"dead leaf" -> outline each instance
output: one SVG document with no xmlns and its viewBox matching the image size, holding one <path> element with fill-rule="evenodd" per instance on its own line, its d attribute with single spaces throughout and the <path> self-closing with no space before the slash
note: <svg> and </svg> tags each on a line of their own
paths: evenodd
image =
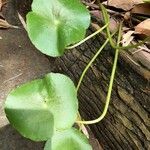
<svg viewBox="0 0 150 150">
<path fill-rule="evenodd" d="M 147 19 L 137 25 L 135 28 L 135 32 L 138 34 L 142 34 L 148 36 L 150 36 L 150 19 Z"/>
<path fill-rule="evenodd" d="M 6 5 L 7 0 L 0 0 L 0 12 L 2 7 L 5 3 Z"/>
<path fill-rule="evenodd" d="M 12 26 L 5 20 L 1 19 L 0 19 L 0 28 L 6 28 L 4 29 L 9 28 Z"/>
<path fill-rule="evenodd" d="M 150 16 L 150 3 L 142 3 L 144 4 L 139 4 L 134 7 L 131 11 L 131 13 L 140 14 Z"/>
<path fill-rule="evenodd" d="M 11 28 L 19 28 L 16 26 L 10 25 L 6 20 L 2 19 L 0 19 L 0 28 L 4 29 Z"/>
<path fill-rule="evenodd" d="M 2 0 L 0 0 L 0 11 L 2 7 Z"/>
<path fill-rule="evenodd" d="M 143 0 L 109 0 L 108 2 L 108 6 L 112 6 L 117 8 L 122 9 L 126 11 L 127 11 L 131 10 L 134 6 L 138 4 L 143 3 Z"/>
<path fill-rule="evenodd" d="M 125 34 L 123 36 L 123 40 L 121 42 L 123 46 L 128 46 L 130 44 L 134 37 L 131 35 L 135 32 L 133 31 L 129 30 L 131 31 L 129 31 Z"/>
</svg>

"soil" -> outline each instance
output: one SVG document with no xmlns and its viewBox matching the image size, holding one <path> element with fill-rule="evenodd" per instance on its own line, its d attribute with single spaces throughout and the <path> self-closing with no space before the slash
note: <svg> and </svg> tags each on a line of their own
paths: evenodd
<svg viewBox="0 0 150 150">
<path fill-rule="evenodd" d="M 32 44 L 31 44 L 26 32 L 17 18 L 11 7 L 12 3 L 12 1 L 10 1 L 6 6 L 4 9 L 4 13 L 7 19 L 11 24 L 19 26 L 19 29 L 14 29 L 0 30 L 0 35 L 2 39 L 0 41 L 0 150 L 42 150 L 43 148 L 43 143 L 35 143 L 22 137 L 9 125 L 4 112 L 4 102 L 6 98 L 6 97 L 10 91 L 11 90 L 17 86 L 30 80 L 42 77 L 45 74 L 51 71 L 51 66 L 48 59 L 38 51 L 36 50 Z"/>
</svg>

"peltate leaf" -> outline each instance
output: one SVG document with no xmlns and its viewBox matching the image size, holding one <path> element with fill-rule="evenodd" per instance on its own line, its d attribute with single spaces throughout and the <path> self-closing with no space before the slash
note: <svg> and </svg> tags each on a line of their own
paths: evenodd
<svg viewBox="0 0 150 150">
<path fill-rule="evenodd" d="M 55 57 L 57 56 L 61 56 L 64 52 L 65 47 L 69 45 L 79 41 L 84 38 L 86 31 L 86 30 L 89 26 L 90 22 L 90 16 L 88 11 L 79 0 L 33 0 L 32 7 L 32 11 L 28 13 L 27 18 L 27 28 L 28 34 L 32 42 L 37 48 L 38 49 L 45 54 Z"/>
<path fill-rule="evenodd" d="M 52 135 L 54 130 L 63 130 L 71 127 L 74 123 L 76 119 L 78 110 L 78 102 L 77 98 L 76 89 L 73 83 L 69 78 L 64 75 L 60 74 L 51 73 L 46 75 L 43 79 L 39 79 L 23 85 L 17 88 L 11 92 L 8 96 L 6 100 L 5 106 L 5 110 L 7 117 L 12 125 L 24 136 L 33 140 L 38 141 L 42 141 L 49 139 Z"/>
<path fill-rule="evenodd" d="M 76 129 L 72 128 L 67 130 L 61 131 L 59 131 L 55 132 L 54 137 L 53 135 L 52 139 L 49 139 L 46 144 L 44 150 L 92 150 L 92 148 L 88 142 L 88 139 L 84 136 L 86 135 L 84 135 Z"/>
</svg>

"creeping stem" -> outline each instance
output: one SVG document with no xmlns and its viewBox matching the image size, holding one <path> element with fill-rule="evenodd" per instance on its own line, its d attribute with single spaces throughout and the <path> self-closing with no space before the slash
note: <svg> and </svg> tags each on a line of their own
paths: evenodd
<svg viewBox="0 0 150 150">
<path fill-rule="evenodd" d="M 110 101 L 112 90 L 114 80 L 115 76 L 115 75 L 117 64 L 119 53 L 119 49 L 116 49 L 114 61 L 112 71 L 110 80 L 109 87 L 107 95 L 106 101 L 103 112 L 100 116 L 100 117 L 94 120 L 88 121 L 76 121 L 77 123 L 84 124 L 93 124 L 97 123 L 103 119 L 107 113 L 108 109 L 108 108 Z M 121 32 L 122 24 L 121 22 L 119 29 L 118 38 L 117 45 L 118 47 L 120 42 L 121 36 Z"/>
<path fill-rule="evenodd" d="M 137 48 L 137 47 L 142 45 L 143 44 L 148 41 L 150 41 L 150 36 L 146 38 L 142 41 L 136 44 L 134 44 L 122 47 L 123 46 L 116 46 L 113 41 L 110 33 L 109 26 L 107 26 L 106 29 L 107 35 L 109 38 L 110 43 L 113 48 L 116 49 L 124 49 Z M 100 8 L 101 8 L 105 23 L 108 24 L 110 23 L 109 18 L 109 16 L 105 7 L 100 3 Z"/>
<path fill-rule="evenodd" d="M 93 124 L 97 123 L 103 119 L 107 113 L 111 97 L 111 96 L 115 74 L 116 71 L 118 58 L 120 49 L 122 49 L 135 48 L 143 44 L 148 41 L 150 41 L 150 37 L 148 37 L 141 42 L 138 43 L 138 44 L 126 46 L 125 47 L 121 47 L 120 45 L 122 26 L 122 22 L 120 23 L 118 37 L 117 43 L 116 46 L 112 39 L 112 37 L 110 33 L 109 26 L 109 15 L 107 14 L 107 10 L 105 8 L 102 4 L 100 4 L 100 8 L 101 8 L 105 23 L 105 26 L 104 26 L 100 29 L 80 42 L 74 45 L 75 46 L 68 47 L 68 49 L 73 48 L 80 45 L 81 44 L 92 37 L 99 33 L 105 28 L 106 28 L 107 35 L 108 37 L 104 44 L 101 47 L 91 60 L 84 70 L 79 80 L 77 87 L 77 91 L 78 91 L 84 76 L 89 68 L 95 60 L 102 50 L 106 45 L 109 41 L 111 45 L 115 50 L 115 56 L 112 70 L 110 79 L 108 91 L 106 99 L 106 101 L 103 112 L 102 113 L 99 118 L 98 118 L 94 120 L 86 121 L 82 121 L 80 120 L 76 121 L 76 123 L 81 124 Z"/>
<path fill-rule="evenodd" d="M 72 49 L 80 45 L 91 38 L 103 31 L 108 25 L 107 22 L 104 26 L 92 34 L 88 36 L 84 39 L 82 40 L 78 43 L 72 46 L 66 47 L 66 49 Z"/>
<path fill-rule="evenodd" d="M 91 38 L 103 31 L 107 26 L 109 24 L 105 24 L 104 26 L 95 32 L 84 39 L 78 43 L 72 46 L 65 48 L 68 49 L 72 49 L 80 45 Z M 97 53 L 95 57 L 95 58 L 92 59 L 83 72 L 80 79 L 78 84 L 77 87 L 77 92 L 79 88 L 83 78 L 86 72 L 91 65 L 94 60 L 95 60 L 98 55 L 102 50 L 108 42 L 109 41 L 107 38 L 107 42 L 104 43 L 101 48 Z M 78 120 L 81 120 L 81 117 L 79 111 L 77 115 L 78 117 L 77 116 Z M 79 123 L 77 123 L 80 128 L 81 130 L 81 124 Z"/>
<path fill-rule="evenodd" d="M 86 73 L 92 64 L 101 52 L 107 44 L 109 42 L 109 38 L 108 37 L 104 43 L 97 52 L 94 56 L 90 61 L 86 67 L 85 67 L 84 71 L 83 71 L 78 83 L 77 87 L 77 91 L 78 91 L 82 81 Z M 111 37 L 115 35 L 116 32 L 114 32 L 111 36 Z"/>
</svg>

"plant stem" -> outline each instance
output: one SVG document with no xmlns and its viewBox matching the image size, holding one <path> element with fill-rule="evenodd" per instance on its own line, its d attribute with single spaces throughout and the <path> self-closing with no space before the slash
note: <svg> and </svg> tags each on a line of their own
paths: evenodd
<svg viewBox="0 0 150 150">
<path fill-rule="evenodd" d="M 72 49 L 80 45 L 91 38 L 103 31 L 108 25 L 109 24 L 105 24 L 104 26 L 95 32 L 84 39 L 82 40 L 78 43 L 72 46 L 66 47 L 66 49 Z"/>
<path fill-rule="evenodd" d="M 117 64 L 119 53 L 119 49 L 116 49 L 114 61 L 111 75 L 109 86 L 105 105 L 103 112 L 100 117 L 94 120 L 88 121 L 77 121 L 77 123 L 86 124 L 93 124 L 97 123 L 103 119 L 107 113 L 110 101 L 112 90 L 114 80 L 115 76 L 115 75 Z M 119 46 L 120 40 L 121 39 L 121 35 L 122 23 L 121 23 L 119 28 L 119 32 L 118 37 L 117 46 Z"/>
<path fill-rule="evenodd" d="M 82 81 L 87 71 L 95 60 L 100 53 L 109 41 L 109 39 L 107 39 L 101 47 L 94 56 L 85 68 L 79 80 L 77 87 L 77 91 L 78 91 Z"/>
<path fill-rule="evenodd" d="M 145 43 L 145 42 L 150 41 L 150 36 L 146 38 L 142 41 L 136 44 L 134 44 L 122 47 L 120 46 L 116 46 L 113 41 L 111 37 L 110 30 L 109 31 L 109 26 L 106 27 L 107 35 L 109 38 L 109 39 L 111 46 L 115 49 L 124 49 L 137 48 L 139 46 L 140 46 Z M 104 19 L 105 23 L 108 24 L 110 23 L 109 19 L 109 15 L 108 14 L 105 7 L 101 4 L 100 5 Z"/>
<path fill-rule="evenodd" d="M 83 71 L 78 83 L 77 88 L 77 93 L 79 89 L 79 88 L 84 77 L 87 71 L 95 60 L 97 58 L 101 51 L 102 51 L 109 41 L 109 39 L 108 37 L 104 43 L 97 52 L 94 56 L 90 61 L 86 67 L 85 67 L 84 71 Z M 110 36 L 114 36 L 116 32 L 115 32 Z"/>
<path fill-rule="evenodd" d="M 107 44 L 109 41 L 108 37 L 104 43 L 97 52 L 94 56 L 90 61 L 82 73 L 82 74 L 79 80 L 77 87 L 77 93 L 79 89 L 79 88 L 84 77 L 87 71 L 98 56 L 103 49 Z M 82 121 L 80 120 L 82 120 L 81 117 L 80 113 L 78 111 L 78 120 Z M 81 125 L 84 125 L 80 123 L 77 123 L 81 130 Z M 111 35 L 114 36 L 116 32 L 115 32 Z"/>
</svg>

